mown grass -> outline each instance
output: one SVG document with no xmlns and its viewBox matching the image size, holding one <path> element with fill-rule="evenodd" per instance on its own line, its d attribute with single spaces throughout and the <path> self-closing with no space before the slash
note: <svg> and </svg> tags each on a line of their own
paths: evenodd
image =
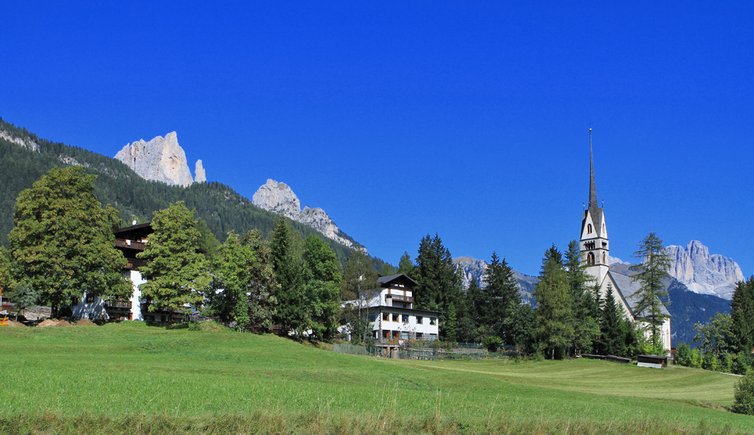
<svg viewBox="0 0 754 435">
<path fill-rule="evenodd" d="M 730 413 L 725 408 L 731 404 L 736 377 L 693 369 L 675 368 L 660 371 L 589 360 L 555 361 L 396 361 L 338 354 L 274 337 L 222 331 L 169 330 L 136 323 L 120 323 L 100 327 L 36 328 L 6 328 L 0 332 L 0 432 L 107 433 L 269 433 L 392 433 L 415 432 L 442 433 L 665 433 L 754 432 L 754 418 Z"/>
</svg>

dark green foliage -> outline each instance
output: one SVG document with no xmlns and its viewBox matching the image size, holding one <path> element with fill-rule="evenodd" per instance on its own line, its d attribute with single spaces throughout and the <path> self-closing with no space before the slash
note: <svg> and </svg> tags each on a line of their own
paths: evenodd
<svg viewBox="0 0 754 435">
<path fill-rule="evenodd" d="M 444 246 L 438 234 L 433 237 L 426 236 L 421 240 L 416 262 L 417 264 L 415 275 L 419 284 L 414 293 L 415 303 L 416 308 L 438 311 L 440 323 L 440 335 L 442 339 L 447 339 L 449 333 L 455 335 L 455 330 L 447 327 L 451 312 L 455 310 L 455 306 L 459 303 L 461 296 L 462 279 L 459 271 L 453 263 L 450 251 Z"/>
<path fill-rule="evenodd" d="M 252 262 L 250 266 L 250 279 L 248 288 L 249 296 L 249 326 L 251 330 L 260 333 L 271 332 L 273 328 L 273 320 L 276 314 L 277 300 L 276 296 L 279 286 L 275 278 L 271 257 L 271 250 L 268 242 L 264 240 L 258 230 L 252 230 L 243 236 L 243 245 L 249 247 L 253 253 Z"/>
<path fill-rule="evenodd" d="M 754 372 L 749 372 L 736 384 L 734 396 L 735 401 L 731 411 L 742 414 L 754 415 Z"/>
<path fill-rule="evenodd" d="M 18 320 L 18 315 L 27 308 L 35 305 L 39 302 L 40 293 L 36 290 L 27 282 L 22 282 L 17 284 L 4 295 L 13 302 L 15 310 L 15 316 Z"/>
<path fill-rule="evenodd" d="M 0 246 L 0 296 L 2 296 L 4 291 L 6 292 L 12 288 L 11 273 L 11 259 L 10 254 L 6 248 Z"/>
<path fill-rule="evenodd" d="M 362 252 L 355 252 L 348 260 L 345 264 L 341 286 L 341 298 L 344 300 L 353 300 L 361 297 L 363 291 L 372 290 L 379 288 L 377 281 L 378 274 L 368 256 Z"/>
<path fill-rule="evenodd" d="M 301 240 L 290 228 L 289 223 L 280 217 L 277 222 L 270 241 L 271 253 L 271 261 L 276 281 L 279 286 L 275 295 L 278 303 L 275 319 L 275 323 L 280 327 L 280 333 L 286 335 L 290 333 L 301 339 L 309 324 L 305 283 L 305 266 L 301 258 Z"/>
<path fill-rule="evenodd" d="M 753 362 L 751 354 L 743 352 L 739 352 L 735 357 L 733 361 L 731 372 L 733 373 L 742 375 L 747 373 L 752 370 Z"/>
<path fill-rule="evenodd" d="M 503 344 L 502 339 L 498 336 L 494 335 L 492 336 L 487 336 L 482 339 L 482 343 L 487 350 L 491 352 L 496 352 L 501 345 Z"/>
<path fill-rule="evenodd" d="M 692 361 L 691 362 L 692 352 L 690 346 L 686 343 L 680 343 L 676 348 L 675 363 L 682 366 L 690 366 Z"/>
<path fill-rule="evenodd" d="M 186 305 L 197 308 L 202 304 L 205 291 L 209 288 L 211 280 L 209 263 L 204 254 L 200 252 L 202 237 L 194 212 L 188 209 L 183 202 L 177 202 L 156 213 L 152 221 L 153 231 L 145 250 L 137 256 L 147 262 L 139 269 L 147 282 L 141 285 L 142 297 L 148 301 L 150 311 L 164 310 L 188 312 Z"/>
<path fill-rule="evenodd" d="M 624 318 L 622 310 L 616 303 L 612 286 L 608 284 L 607 290 L 602 309 L 602 315 L 600 319 L 600 337 L 598 349 L 602 354 L 609 355 L 625 355 L 625 348 L 624 344 L 625 336 L 625 332 L 622 325 Z"/>
<path fill-rule="evenodd" d="M 738 351 L 749 353 L 754 346 L 754 277 L 750 277 L 748 281 L 743 282 L 739 282 L 734 292 L 731 303 L 731 313 L 732 329 L 736 339 L 736 346 Z"/>
<path fill-rule="evenodd" d="M 562 264 L 562 256 L 553 245 L 545 254 L 539 280 L 533 292 L 537 302 L 536 319 L 536 335 L 539 349 L 548 357 L 552 359 L 565 356 L 567 348 L 571 345 L 573 337 L 572 314 L 572 304 L 570 298 L 567 276 Z"/>
<path fill-rule="evenodd" d="M 20 194 L 15 205 L 14 227 L 9 236 L 13 267 L 14 281 L 26 283 L 39 293 L 41 302 L 51 305 L 54 317 L 67 310 L 83 295 L 119 298 L 127 298 L 131 292 L 131 287 L 120 272 L 127 262 L 121 252 L 114 248 L 113 219 L 111 211 L 101 205 L 94 193 L 95 176 L 85 173 L 81 167 L 54 168 Z"/>
<path fill-rule="evenodd" d="M 253 249 L 246 245 L 242 245 L 239 237 L 232 231 L 212 261 L 212 292 L 210 292 L 210 300 L 216 314 L 224 323 L 242 329 L 249 328 L 251 321 L 249 313 L 250 309 L 249 299 L 247 293 L 251 285 L 252 275 L 252 266 L 255 261 Z"/>
<path fill-rule="evenodd" d="M 717 313 L 708 324 L 695 324 L 696 333 L 695 340 L 699 345 L 700 350 L 706 355 L 711 355 L 718 359 L 720 363 L 724 363 L 725 355 L 736 352 L 737 344 L 737 339 L 733 327 L 733 322 L 731 316 L 723 313 Z"/>
<path fill-rule="evenodd" d="M 593 314 L 598 310 L 598 303 L 595 299 L 589 284 L 594 280 L 585 271 L 581 261 L 578 242 L 571 240 L 566 253 L 565 265 L 572 307 L 574 336 L 571 351 L 572 355 L 577 355 L 586 352 L 591 352 L 594 342 L 600 334 L 599 318 Z"/>
<path fill-rule="evenodd" d="M 521 300 L 518 290 L 518 284 L 512 270 L 504 259 L 500 260 L 494 251 L 485 273 L 484 278 L 486 285 L 481 291 L 481 299 L 477 304 L 481 324 L 487 326 L 493 333 L 501 338 L 505 344 L 514 345 L 516 340 L 517 313 Z"/>
<path fill-rule="evenodd" d="M 337 330 L 340 305 L 340 292 L 339 285 L 342 279 L 340 268 L 335 252 L 323 241 L 319 238 L 311 236 L 306 239 L 304 246 L 303 258 L 306 269 L 306 291 L 308 304 L 307 309 L 311 312 L 310 319 L 310 328 L 317 339 L 330 340 L 335 337 Z"/>
<path fill-rule="evenodd" d="M 0 245 L 7 244 L 7 235 L 13 225 L 12 209 L 18 194 L 51 169 L 66 166 L 60 158 L 69 157 L 84 165 L 86 173 L 98 175 L 95 184 L 96 195 L 104 204 L 111 204 L 118 210 L 123 221 L 130 222 L 134 219 L 143 222 L 151 220 L 153 213 L 177 201 L 183 201 L 189 209 L 193 209 L 215 237 L 224 239 L 229 230 L 241 234 L 256 228 L 264 236 L 268 236 L 273 229 L 278 216 L 255 206 L 248 200 L 229 187 L 220 183 L 198 183 L 185 188 L 144 180 L 119 161 L 81 148 L 73 147 L 39 138 L 24 129 L 16 127 L 0 119 L 0 129 L 21 138 L 35 141 L 39 146 L 39 152 L 34 152 L 0 138 L 0 172 L 3 176 L 3 181 L 0 185 Z M 313 229 L 300 223 L 288 221 L 292 228 L 302 237 L 313 235 L 323 238 L 335 251 L 340 262 L 344 263 L 355 251 L 324 237 Z M 219 247 L 217 240 L 206 240 L 202 243 L 207 252 L 212 252 L 212 246 Z M 381 269 L 385 263 L 375 258 L 371 259 L 376 268 Z"/>
<path fill-rule="evenodd" d="M 410 277 L 415 279 L 414 273 L 415 271 L 415 266 L 408 253 L 409 252 L 404 252 L 399 261 L 398 273 L 404 274 Z"/>
<path fill-rule="evenodd" d="M 663 280 L 669 277 L 667 270 L 670 264 L 670 260 L 662 245 L 662 240 L 654 233 L 650 233 L 641 242 L 638 249 L 635 253 L 636 257 L 642 259 L 642 265 L 632 266 L 632 270 L 638 273 L 632 277 L 641 284 L 635 309 L 650 326 L 651 345 L 655 353 L 663 353 L 660 335 L 660 328 L 667 316 L 663 312 L 663 303 L 668 306 L 667 294 Z"/>
</svg>

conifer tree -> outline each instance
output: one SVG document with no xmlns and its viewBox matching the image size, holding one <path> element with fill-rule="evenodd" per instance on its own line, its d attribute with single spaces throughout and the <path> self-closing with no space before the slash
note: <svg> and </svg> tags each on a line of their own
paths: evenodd
<svg viewBox="0 0 754 435">
<path fill-rule="evenodd" d="M 414 278 L 415 266 L 408 253 L 409 252 L 404 252 L 399 261 L 398 273 L 407 275 L 408 276 Z"/>
<path fill-rule="evenodd" d="M 545 254 L 539 280 L 534 291 L 537 305 L 536 314 L 536 335 L 540 350 L 551 359 L 565 354 L 566 349 L 570 346 L 573 336 L 571 301 L 566 273 L 562 264 L 562 256 L 553 245 Z"/>
<path fill-rule="evenodd" d="M 632 270 L 637 272 L 633 279 L 639 282 L 641 286 L 637 293 L 638 299 L 635 309 L 645 321 L 649 323 L 650 336 L 653 351 L 659 353 L 663 352 L 660 334 L 660 329 L 666 317 L 663 311 L 663 299 L 667 299 L 667 294 L 663 280 L 669 276 L 667 271 L 670 265 L 670 260 L 662 245 L 662 240 L 654 233 L 649 233 L 641 243 L 635 255 L 643 260 L 642 265 L 632 266 Z M 666 300 L 666 304 L 670 302 Z"/>
<path fill-rule="evenodd" d="M 734 292 L 731 303 L 731 315 L 732 327 L 736 340 L 736 345 L 738 352 L 750 353 L 754 345 L 754 277 L 750 277 L 748 281 L 743 281 L 738 283 Z"/>
<path fill-rule="evenodd" d="M 276 297 L 278 304 L 276 312 L 275 323 L 280 326 L 280 333 L 286 336 L 291 333 L 300 339 L 311 323 L 309 312 L 306 306 L 307 302 L 305 284 L 305 267 L 300 254 L 300 240 L 290 229 L 289 224 L 281 217 L 277 221 L 271 237 L 271 260 L 276 280 L 279 285 Z"/>
<path fill-rule="evenodd" d="M 504 258 L 502 262 L 494 251 L 483 278 L 487 285 L 481 290 L 482 302 L 479 307 L 481 311 L 480 315 L 482 324 L 487 325 L 495 335 L 499 337 L 507 344 L 515 344 L 515 331 L 517 323 L 516 314 L 518 308 L 521 304 L 521 299 L 518 290 L 518 284 L 512 270 Z"/>
<path fill-rule="evenodd" d="M 86 173 L 81 166 L 53 169 L 20 194 L 16 202 L 13 228 L 9 235 L 14 281 L 26 283 L 40 294 L 41 302 L 51 305 L 53 317 L 57 317 L 69 308 L 82 295 L 118 298 L 128 298 L 131 293 L 131 286 L 121 273 L 126 264 L 124 256 L 114 246 L 113 224 L 115 220 L 113 209 L 103 207 L 95 195 L 94 188 L 95 176 Z"/>
<path fill-rule="evenodd" d="M 308 305 L 307 309 L 311 312 L 310 317 L 310 327 L 317 338 L 330 341 L 335 335 L 337 331 L 340 302 L 340 292 L 339 285 L 342 280 L 339 262 L 335 253 L 323 240 L 315 236 L 310 236 L 305 241 L 303 257 L 306 268 L 306 290 Z"/>
<path fill-rule="evenodd" d="M 462 279 L 459 271 L 454 264 L 449 250 L 444 246 L 438 234 L 433 237 L 426 236 L 421 240 L 417 258 L 416 277 L 418 285 L 414 293 L 416 308 L 439 311 L 440 329 L 441 338 L 446 339 L 449 330 L 446 326 L 450 312 L 450 307 L 457 304 L 461 295 Z"/>
<path fill-rule="evenodd" d="M 240 329 L 246 329 L 250 323 L 249 313 L 250 309 L 247 293 L 251 280 L 252 265 L 254 261 L 253 251 L 248 246 L 242 245 L 239 236 L 231 232 L 215 257 L 212 262 L 213 278 L 211 298 L 218 315 L 226 324 L 234 324 Z"/>
<path fill-rule="evenodd" d="M 589 284 L 593 279 L 585 271 L 580 257 L 579 246 L 576 241 L 570 241 L 566 254 L 565 265 L 572 305 L 574 337 L 572 347 L 573 354 L 591 351 L 593 343 L 600 333 L 598 318 L 594 314 L 596 305 Z"/>
<path fill-rule="evenodd" d="M 263 239 L 259 230 L 254 229 L 245 234 L 242 243 L 254 253 L 250 267 L 250 280 L 248 288 L 249 296 L 249 326 L 251 330 L 260 333 L 271 332 L 273 327 L 273 319 L 276 313 L 278 285 L 276 281 L 271 259 L 271 250 L 268 242 Z"/>
<path fill-rule="evenodd" d="M 352 300 L 361 298 L 365 291 L 374 290 L 378 288 L 377 280 L 378 275 L 369 257 L 363 251 L 356 251 L 347 261 L 344 268 L 343 276 L 341 286 L 341 300 Z"/>
<path fill-rule="evenodd" d="M 599 325 L 601 334 L 600 347 L 600 351 L 606 355 L 619 355 L 623 353 L 624 333 L 622 329 L 623 312 L 616 302 L 611 284 L 608 284 L 603 306 L 602 309 L 602 314 Z"/>
<path fill-rule="evenodd" d="M 147 282 L 141 285 L 142 297 L 149 301 L 149 311 L 163 310 L 188 312 L 190 307 L 197 308 L 201 306 L 206 291 L 210 287 L 211 279 L 209 262 L 203 253 L 199 251 L 201 243 L 201 235 L 194 212 L 188 209 L 183 202 L 177 202 L 155 213 L 152 220 L 153 232 L 144 251 L 136 256 L 147 261 L 141 268 L 141 273 Z"/>
</svg>

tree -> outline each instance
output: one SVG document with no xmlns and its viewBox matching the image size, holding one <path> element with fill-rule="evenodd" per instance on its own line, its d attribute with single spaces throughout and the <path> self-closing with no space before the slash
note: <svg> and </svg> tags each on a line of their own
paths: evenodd
<svg viewBox="0 0 754 435">
<path fill-rule="evenodd" d="M 539 280 L 534 290 L 537 305 L 536 314 L 536 334 L 540 350 L 554 360 L 556 356 L 561 357 L 565 355 L 565 350 L 570 346 L 573 335 L 571 303 L 566 273 L 562 264 L 562 257 L 553 245 L 545 254 Z"/>
<path fill-rule="evenodd" d="M 410 277 L 414 278 L 415 266 L 408 253 L 409 252 L 404 252 L 399 261 L 398 274 L 404 274 Z"/>
<path fill-rule="evenodd" d="M 377 281 L 378 275 L 369 257 L 363 251 L 357 251 L 347 260 L 342 277 L 341 290 L 341 299 L 348 300 L 360 299 L 364 291 L 377 289 L 378 285 Z"/>
<path fill-rule="evenodd" d="M 177 202 L 155 213 L 152 220 L 153 232 L 144 251 L 136 256 L 146 262 L 141 268 L 141 273 L 147 282 L 141 285 L 142 296 L 149 302 L 148 310 L 152 312 L 162 310 L 187 313 L 191 307 L 197 308 L 202 304 L 205 291 L 210 287 L 211 279 L 208 260 L 203 253 L 199 251 L 202 238 L 194 212 L 188 209 L 183 202 Z"/>
<path fill-rule="evenodd" d="M 270 245 L 271 249 L 271 261 L 276 281 L 279 285 L 276 296 L 278 304 L 274 322 L 280 326 L 280 333 L 286 336 L 292 334 L 297 338 L 301 338 L 310 325 L 310 320 L 305 287 L 305 266 L 301 258 L 300 240 L 291 230 L 288 223 L 283 218 L 279 218 L 272 233 Z"/>
<path fill-rule="evenodd" d="M 731 303 L 731 317 L 733 333 L 737 337 L 736 344 L 738 352 L 750 353 L 754 345 L 754 276 L 747 281 L 743 281 L 738 283 L 734 292 Z"/>
<path fill-rule="evenodd" d="M 694 340 L 700 345 L 700 349 L 707 355 L 711 355 L 723 362 L 726 355 L 736 353 L 737 345 L 737 338 L 734 331 L 732 319 L 730 315 L 722 313 L 717 313 L 707 324 L 696 323 L 694 326 L 696 333 Z"/>
<path fill-rule="evenodd" d="M 310 326 L 315 337 L 325 340 L 331 340 L 337 332 L 338 318 L 340 307 L 340 292 L 339 285 L 342 280 L 339 262 L 335 253 L 323 240 L 315 236 L 310 236 L 305 240 L 303 258 L 306 268 L 306 291 L 308 302 L 308 308 L 311 312 L 310 316 Z"/>
<path fill-rule="evenodd" d="M 692 352 L 689 344 L 685 343 L 680 343 L 677 348 L 675 359 L 675 363 L 682 366 L 691 366 L 691 360 Z"/>
<path fill-rule="evenodd" d="M 32 288 L 28 282 L 21 282 L 12 287 L 6 294 L 7 298 L 14 302 L 16 320 L 18 320 L 18 315 L 27 308 L 36 305 L 39 299 L 39 292 Z"/>
<path fill-rule="evenodd" d="M 505 344 L 515 344 L 516 312 L 521 303 L 521 299 L 518 290 L 518 283 L 512 270 L 504 258 L 502 262 L 494 251 L 483 278 L 486 284 L 481 291 L 481 302 L 478 307 L 480 311 L 480 323 L 490 328 L 491 332 L 500 337 Z"/>
<path fill-rule="evenodd" d="M 11 280 L 11 262 L 9 253 L 5 247 L 0 246 L 0 297 L 2 297 L 6 292 L 5 296 L 7 297 L 7 292 L 11 289 L 12 285 Z"/>
<path fill-rule="evenodd" d="M 600 351 L 606 355 L 619 355 L 624 353 L 624 334 L 622 327 L 623 313 L 621 309 L 616 303 L 612 286 L 608 284 L 600 321 L 600 330 L 601 334 L 600 345 Z"/>
<path fill-rule="evenodd" d="M 598 317 L 594 316 L 598 304 L 589 288 L 589 283 L 595 280 L 586 272 L 580 258 L 579 246 L 576 241 L 571 241 L 566 252 L 565 267 L 572 307 L 574 336 L 571 350 L 574 355 L 591 351 L 594 342 L 600 334 L 600 327 Z"/>
<path fill-rule="evenodd" d="M 124 256 L 114 247 L 113 218 L 112 209 L 103 207 L 96 197 L 94 191 L 95 176 L 86 173 L 82 167 L 75 166 L 52 170 L 19 195 L 16 202 L 13 228 L 9 235 L 11 253 L 14 264 L 13 277 L 16 282 L 24 282 L 39 293 L 41 302 L 51 305 L 53 318 L 59 316 L 85 294 L 96 297 L 128 298 L 131 293 L 130 283 L 123 277 L 122 270 L 126 264 Z"/>
<path fill-rule="evenodd" d="M 269 244 L 261 237 L 261 233 L 256 229 L 245 233 L 242 244 L 252 250 L 253 256 L 250 266 L 250 279 L 248 288 L 249 298 L 249 328 L 257 333 L 271 332 L 273 328 L 273 320 L 276 314 L 277 299 L 275 295 L 280 288 L 276 281 L 271 259 L 271 250 Z"/>
<path fill-rule="evenodd" d="M 735 401 L 731 411 L 742 414 L 754 415 L 754 372 L 750 372 L 738 381 L 735 387 L 734 397 Z"/>
<path fill-rule="evenodd" d="M 450 318 L 451 308 L 457 305 L 461 296 L 462 279 L 459 271 L 453 262 L 450 251 L 444 246 L 438 234 L 433 237 L 426 236 L 421 240 L 417 258 L 417 265 L 415 275 L 418 285 L 414 293 L 415 305 L 420 309 L 439 311 L 440 335 L 443 339 L 448 339 L 448 333 L 456 333 L 447 327 L 447 322 Z"/>
<path fill-rule="evenodd" d="M 663 299 L 667 299 L 667 294 L 663 280 L 669 276 L 667 271 L 670 265 L 670 260 L 662 245 L 662 240 L 654 233 L 649 233 L 640 244 L 635 256 L 643 260 L 642 265 L 632 266 L 632 270 L 637 272 L 632 279 L 641 283 L 637 295 L 638 299 L 635 308 L 636 312 L 649 324 L 651 342 L 654 352 L 661 353 L 665 351 L 660 340 L 660 329 L 667 316 L 664 312 Z"/>
<path fill-rule="evenodd" d="M 252 274 L 252 265 L 254 261 L 254 253 L 250 247 L 242 244 L 237 234 L 230 232 L 225 242 L 219 249 L 217 255 L 213 257 L 212 265 L 213 277 L 212 287 L 214 291 L 211 294 L 212 304 L 223 323 L 234 325 L 240 329 L 245 329 L 249 326 L 251 321 L 249 313 L 250 309 L 249 300 L 247 293 L 251 284 Z"/>
</svg>

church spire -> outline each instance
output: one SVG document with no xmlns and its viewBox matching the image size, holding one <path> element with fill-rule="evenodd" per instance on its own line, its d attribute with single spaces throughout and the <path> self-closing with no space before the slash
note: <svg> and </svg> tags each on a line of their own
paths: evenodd
<svg viewBox="0 0 754 435">
<path fill-rule="evenodd" d="M 594 170 L 593 149 L 592 144 L 592 128 L 589 128 L 589 137 L 590 159 L 590 174 L 589 197 L 588 209 L 598 208 L 597 196 L 595 179 Z"/>
</svg>

